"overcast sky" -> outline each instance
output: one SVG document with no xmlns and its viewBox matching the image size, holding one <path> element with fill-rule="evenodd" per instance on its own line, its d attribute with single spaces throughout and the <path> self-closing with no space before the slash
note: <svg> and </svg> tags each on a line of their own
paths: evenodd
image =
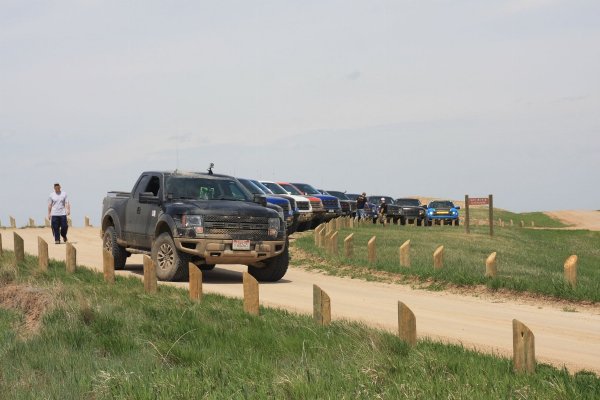
<svg viewBox="0 0 600 400">
<path fill-rule="evenodd" d="M 30 216 L 42 223 L 53 182 L 59 181 L 72 200 L 75 225 L 81 225 L 86 214 L 98 225 L 104 194 L 110 190 L 130 190 L 141 171 L 149 169 L 205 170 L 214 161 L 216 171 L 242 177 L 303 181 L 325 189 L 395 196 L 416 195 L 454 199 L 494 194 L 496 206 L 516 211 L 600 208 L 600 2 L 596 0 L 446 1 L 281 1 L 49 1 L 0 0 L 0 223 L 6 227 L 10 214 L 23 226 Z"/>
</svg>

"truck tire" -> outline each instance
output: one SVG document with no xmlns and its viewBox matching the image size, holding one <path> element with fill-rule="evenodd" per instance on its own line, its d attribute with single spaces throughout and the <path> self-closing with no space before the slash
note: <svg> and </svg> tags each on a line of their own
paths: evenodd
<svg viewBox="0 0 600 400">
<path fill-rule="evenodd" d="M 188 264 L 190 259 L 188 255 L 178 251 L 170 234 L 165 232 L 160 234 L 153 244 L 151 253 L 152 259 L 155 264 L 157 278 L 162 281 L 171 281 L 180 280 L 187 276 L 189 271 L 189 266 Z"/>
<path fill-rule="evenodd" d="M 460 223 L 459 219 L 456 219 L 455 222 L 455 226 L 459 226 L 460 224 Z"/>
<path fill-rule="evenodd" d="M 117 243 L 117 235 L 116 231 L 113 226 L 108 226 L 104 233 L 103 238 L 103 248 L 112 254 L 114 261 L 114 266 L 115 270 L 124 269 L 128 255 L 128 254 L 125 248 Z"/>
<path fill-rule="evenodd" d="M 248 271 L 253 277 L 259 281 L 268 282 L 274 282 L 280 280 L 285 274 L 288 268 L 289 260 L 289 255 L 288 244 L 286 243 L 285 250 L 277 256 L 265 261 L 266 266 L 261 268 L 250 266 L 248 266 Z"/>
<path fill-rule="evenodd" d="M 400 225 L 406 225 L 406 218 L 403 216 L 401 216 L 400 219 Z"/>
</svg>

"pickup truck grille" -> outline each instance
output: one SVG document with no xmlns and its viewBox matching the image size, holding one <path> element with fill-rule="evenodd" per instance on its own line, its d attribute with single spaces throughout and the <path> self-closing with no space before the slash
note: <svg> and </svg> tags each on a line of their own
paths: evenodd
<svg viewBox="0 0 600 400">
<path fill-rule="evenodd" d="M 387 215 L 392 215 L 396 216 L 400 215 L 400 210 L 399 206 L 387 204 Z"/>
<path fill-rule="evenodd" d="M 315 210 L 323 210 L 323 206 L 321 201 L 320 200 L 318 201 L 310 201 L 311 205 L 314 211 Z"/>
<path fill-rule="evenodd" d="M 207 235 L 221 235 L 231 239 L 250 240 L 258 241 L 263 240 L 274 240 L 275 238 L 268 236 L 268 218 L 264 217 L 248 217 L 226 216 L 215 216 L 209 215 L 205 217 L 205 229 L 204 233 Z M 283 233 L 281 232 L 278 238 L 282 237 Z"/>
<path fill-rule="evenodd" d="M 284 216 L 288 216 L 286 215 L 288 214 L 290 209 L 289 207 L 289 203 L 285 203 L 287 204 L 283 204 L 279 206 L 283 209 L 284 215 Z"/>
<path fill-rule="evenodd" d="M 299 210 L 309 211 L 310 210 L 310 206 L 308 201 L 297 201 L 296 203 Z"/>
<path fill-rule="evenodd" d="M 405 216 L 412 217 L 419 216 L 420 213 L 418 212 L 422 209 L 418 208 L 403 208 L 403 215 Z"/>
<path fill-rule="evenodd" d="M 338 202 L 338 200 L 328 199 L 324 199 L 326 200 L 322 200 L 325 209 L 339 209 Z"/>
<path fill-rule="evenodd" d="M 343 212 L 349 212 L 350 210 L 350 204 L 347 202 L 340 202 L 341 208 Z"/>
</svg>

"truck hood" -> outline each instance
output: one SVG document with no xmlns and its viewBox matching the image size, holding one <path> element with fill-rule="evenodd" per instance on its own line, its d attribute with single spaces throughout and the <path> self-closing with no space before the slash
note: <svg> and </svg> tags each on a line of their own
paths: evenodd
<svg viewBox="0 0 600 400">
<path fill-rule="evenodd" d="M 252 202 L 224 200 L 181 200 L 181 201 L 170 203 L 167 207 L 167 213 L 172 215 L 183 214 L 218 215 L 257 217 L 277 218 L 279 213 L 268 208 Z"/>
</svg>

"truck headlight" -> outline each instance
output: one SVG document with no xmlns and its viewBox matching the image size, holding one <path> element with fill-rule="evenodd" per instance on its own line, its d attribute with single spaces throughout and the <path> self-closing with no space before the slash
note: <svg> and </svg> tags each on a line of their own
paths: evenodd
<svg viewBox="0 0 600 400">
<path fill-rule="evenodd" d="M 181 228 L 193 229 L 195 233 L 200 234 L 204 233 L 203 219 L 203 215 L 181 215 Z"/>
<path fill-rule="evenodd" d="M 277 236 L 281 226 L 281 219 L 279 218 L 269 218 L 268 221 L 268 235 L 271 236 L 275 237 Z"/>
</svg>

